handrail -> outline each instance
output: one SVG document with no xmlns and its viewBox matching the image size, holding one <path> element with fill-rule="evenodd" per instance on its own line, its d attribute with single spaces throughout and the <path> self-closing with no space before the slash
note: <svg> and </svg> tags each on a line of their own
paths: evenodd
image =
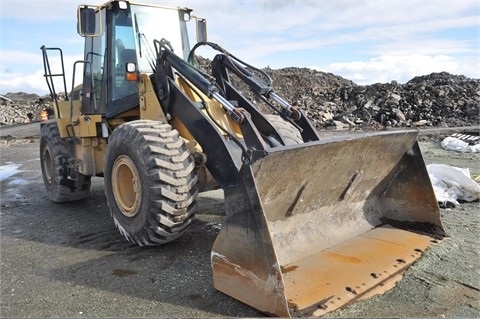
<svg viewBox="0 0 480 319">
<path fill-rule="evenodd" d="M 55 103 L 57 116 L 61 115 L 60 114 L 58 103 L 58 97 L 56 92 L 54 83 L 53 78 L 56 77 L 62 77 L 63 81 L 63 85 L 65 96 L 65 100 L 69 100 L 66 83 L 64 66 L 63 53 L 61 49 L 56 47 L 48 48 L 43 45 L 40 49 L 42 50 L 44 70 L 44 74 L 50 94 Z M 50 63 L 48 57 L 47 51 L 52 51 L 55 50 L 59 52 L 61 68 L 61 73 L 56 74 L 52 74 Z"/>
</svg>

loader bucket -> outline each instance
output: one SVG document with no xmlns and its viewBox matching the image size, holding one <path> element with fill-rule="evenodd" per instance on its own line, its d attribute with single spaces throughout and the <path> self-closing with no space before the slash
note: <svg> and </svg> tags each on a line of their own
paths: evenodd
<svg viewBox="0 0 480 319">
<path fill-rule="evenodd" d="M 319 316 L 364 297 L 384 291 L 400 278 L 402 273 L 431 245 L 446 236 L 441 225 L 439 210 L 420 150 L 416 141 L 417 131 L 393 132 L 355 135 L 271 149 L 250 165 L 243 165 L 240 172 L 240 181 L 237 185 L 224 189 L 227 218 L 213 246 L 211 258 L 215 288 L 267 314 L 284 317 L 303 316 Z"/>
</svg>

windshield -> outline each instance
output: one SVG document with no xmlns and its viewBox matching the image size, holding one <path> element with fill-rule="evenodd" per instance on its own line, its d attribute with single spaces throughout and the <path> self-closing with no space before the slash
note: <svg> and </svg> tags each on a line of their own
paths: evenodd
<svg viewBox="0 0 480 319">
<path fill-rule="evenodd" d="M 155 40 L 165 39 L 169 41 L 175 53 L 181 57 L 185 56 L 184 49 L 187 53 L 189 49 L 188 40 L 188 35 L 186 29 L 185 22 L 183 18 L 183 12 L 176 9 L 145 6 L 131 4 L 131 14 L 133 21 L 138 62 L 139 73 L 151 73 L 155 64 L 155 53 L 153 42 Z"/>
</svg>

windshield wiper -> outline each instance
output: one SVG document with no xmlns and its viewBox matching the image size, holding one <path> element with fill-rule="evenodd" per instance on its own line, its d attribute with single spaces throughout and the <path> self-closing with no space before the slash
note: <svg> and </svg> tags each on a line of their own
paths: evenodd
<svg viewBox="0 0 480 319">
<path fill-rule="evenodd" d="M 139 53 L 139 57 L 142 58 L 143 56 L 142 42 L 144 41 L 147 48 L 147 55 L 146 57 L 147 61 L 152 69 L 153 72 L 155 72 L 155 60 L 152 49 L 151 48 L 148 43 L 148 41 L 144 33 L 140 32 L 139 25 L 138 27 L 138 22 L 136 12 L 134 15 L 134 23 L 138 40 Z"/>
</svg>

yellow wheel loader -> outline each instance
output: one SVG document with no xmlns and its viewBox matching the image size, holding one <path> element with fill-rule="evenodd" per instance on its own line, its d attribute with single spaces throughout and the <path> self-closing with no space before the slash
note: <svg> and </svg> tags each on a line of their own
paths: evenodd
<svg viewBox="0 0 480 319">
<path fill-rule="evenodd" d="M 85 38 L 84 60 L 73 63 L 73 74 L 81 72 L 84 80 L 67 92 L 62 49 L 42 46 L 46 81 L 53 99 L 53 114 L 48 121 L 41 123 L 40 159 L 44 182 L 50 199 L 55 202 L 68 202 L 88 197 L 91 176 L 104 176 L 107 202 L 116 227 L 127 240 L 138 245 L 164 244 L 178 238 L 187 231 L 195 213 L 197 193 L 216 188 L 224 189 L 226 220 L 212 248 L 211 261 L 215 288 L 269 315 L 282 316 L 319 316 L 347 304 L 385 290 L 430 246 L 445 237 L 439 215 L 439 210 L 416 139 L 417 131 L 378 132 L 323 137 L 315 130 L 303 111 L 293 107 L 273 90 L 268 75 L 240 60 L 216 44 L 206 41 L 206 21 L 193 16 L 190 9 L 137 4 L 127 1 L 110 1 L 100 6 L 80 5 L 78 9 L 78 33 Z M 209 73 L 194 65 L 194 51 L 202 45 L 219 52 L 212 62 Z M 234 85 L 233 76 L 254 93 L 271 112 L 262 111 Z M 187 22 L 196 19 L 197 43 L 190 49 Z M 49 57 L 55 53 L 61 66 L 60 72 L 52 72 Z M 62 100 L 56 89 L 60 82 L 66 97 Z"/>
</svg>

